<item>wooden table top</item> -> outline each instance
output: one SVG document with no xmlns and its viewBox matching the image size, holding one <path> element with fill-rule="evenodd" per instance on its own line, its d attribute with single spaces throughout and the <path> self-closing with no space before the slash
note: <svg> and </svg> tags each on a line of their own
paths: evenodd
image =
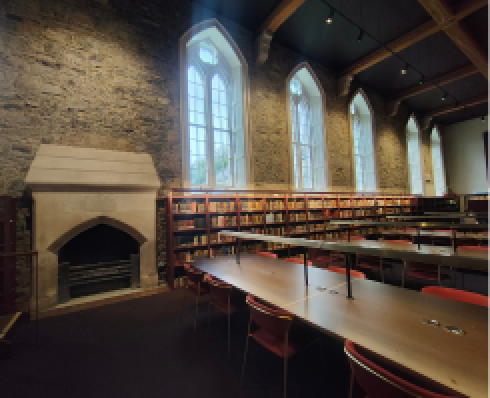
<svg viewBox="0 0 490 398">
<path fill-rule="evenodd" d="M 420 232 L 420 236 L 427 236 L 453 239 L 453 232 L 440 231 L 422 230 Z M 488 234 L 456 232 L 456 239 L 467 239 L 484 240 L 488 240 Z M 381 234 L 386 235 L 390 235 L 397 234 L 409 236 L 417 236 L 419 233 L 418 231 L 408 230 L 396 230 L 392 230 L 382 231 Z"/>
<path fill-rule="evenodd" d="M 488 271 L 488 251 L 483 252 L 479 251 L 462 251 L 458 250 L 454 252 L 453 248 L 427 245 L 421 245 L 419 250 L 418 245 L 407 245 L 380 241 L 360 240 L 354 240 L 350 242 L 346 240 L 329 240 L 323 241 L 298 238 L 288 238 L 273 236 L 262 234 L 252 234 L 243 232 L 223 231 L 222 235 L 248 239 L 252 239 L 301 246 L 316 248 L 326 250 L 331 250 L 357 254 L 370 255 L 386 258 L 396 258 L 454 267 L 471 269 L 483 271 Z"/>
<path fill-rule="evenodd" d="M 483 307 L 444 299 L 368 280 L 352 278 L 353 300 L 346 299 L 347 291 L 345 276 L 308 266 L 310 287 L 304 286 L 303 265 L 247 254 L 241 256 L 241 265 L 236 264 L 236 256 L 228 256 L 212 259 L 201 259 L 193 263 L 196 267 L 242 290 L 287 310 L 321 330 L 339 337 L 348 339 L 378 354 L 411 371 L 422 374 L 438 383 L 472 397 L 487 397 L 488 379 L 487 351 L 488 347 L 488 310 Z M 456 335 L 444 330 L 444 326 L 457 326 L 465 331 L 465 335 Z M 442 326 L 431 326 L 423 323 L 423 319 L 436 319 Z M 317 290 L 320 285 L 327 290 Z"/>
<path fill-rule="evenodd" d="M 242 291 L 255 295 L 266 301 L 283 308 L 308 296 L 323 292 L 316 287 L 322 287 L 327 289 L 346 284 L 346 277 L 340 274 L 332 273 L 316 267 L 308 267 L 308 275 L 310 286 L 304 286 L 304 265 L 288 262 L 278 259 L 267 258 L 250 254 L 241 254 L 240 259 L 240 265 L 236 264 L 236 256 L 225 256 L 212 259 L 200 259 L 195 261 L 193 266 L 231 284 Z"/>
<path fill-rule="evenodd" d="M 329 225 L 344 225 L 373 226 L 404 227 L 409 227 L 425 229 L 448 229 L 463 230 L 467 229 L 484 230 L 488 230 L 488 225 L 484 224 L 467 224 L 443 222 L 414 221 L 364 221 L 350 220 L 346 221 L 330 220 Z"/>
</svg>

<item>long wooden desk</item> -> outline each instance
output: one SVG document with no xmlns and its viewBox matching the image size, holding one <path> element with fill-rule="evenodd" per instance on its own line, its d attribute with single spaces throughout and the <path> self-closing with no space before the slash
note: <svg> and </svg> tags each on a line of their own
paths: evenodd
<svg viewBox="0 0 490 398">
<path fill-rule="evenodd" d="M 488 271 L 488 252 L 466 251 L 457 250 L 456 252 L 451 248 L 426 245 L 421 245 L 420 249 L 415 245 L 405 245 L 380 241 L 358 240 L 350 241 L 344 240 L 326 241 L 310 240 L 298 238 L 286 238 L 261 234 L 253 234 L 241 232 L 227 231 L 222 231 L 222 235 L 227 236 L 232 236 L 240 239 L 250 239 L 287 244 L 295 246 L 301 246 L 327 250 L 339 251 L 351 254 L 356 254 L 371 255 L 386 258 L 396 258 L 433 264 L 437 264 L 459 268 L 465 268 L 483 271 Z"/>
<path fill-rule="evenodd" d="M 394 230 L 381 231 L 381 235 L 402 235 L 414 237 L 418 236 L 418 235 L 426 237 L 441 238 L 454 239 L 454 234 L 450 232 L 442 231 L 438 231 L 424 230 L 419 232 L 411 230 L 402 230 L 394 229 Z M 488 241 L 488 234 L 456 232 L 456 239 L 470 239 L 482 241 Z"/>
<path fill-rule="evenodd" d="M 286 262 L 282 260 L 265 258 L 255 255 L 243 254 L 241 264 L 237 264 L 234 255 L 212 259 L 201 259 L 195 262 L 196 267 L 242 290 L 289 311 L 305 321 L 327 333 L 350 340 L 388 359 L 410 371 L 424 375 L 434 381 L 471 397 L 486 397 L 488 386 L 487 350 L 488 346 L 487 308 L 448 300 L 367 280 L 353 279 L 354 300 L 348 300 L 345 279 L 340 275 L 310 266 L 310 286 L 304 286 L 302 265 Z M 444 330 L 444 326 L 456 326 L 466 331 L 465 335 L 456 335 Z M 442 326 L 432 326 L 423 323 L 423 319 L 437 319 Z"/>
</svg>

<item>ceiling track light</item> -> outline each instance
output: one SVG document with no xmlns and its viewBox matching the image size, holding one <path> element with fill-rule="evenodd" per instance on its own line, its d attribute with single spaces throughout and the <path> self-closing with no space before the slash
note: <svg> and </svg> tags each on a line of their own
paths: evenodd
<svg viewBox="0 0 490 398">
<path fill-rule="evenodd" d="M 407 74 L 407 71 L 409 66 L 408 64 L 404 64 L 406 65 L 401 69 L 400 73 L 403 75 Z"/>
<path fill-rule="evenodd" d="M 444 101 L 445 100 L 448 98 L 448 94 L 445 92 L 443 92 L 443 95 L 441 99 L 442 100 Z"/>
<path fill-rule="evenodd" d="M 363 38 L 364 34 L 364 32 L 361 28 L 360 30 L 357 38 L 357 42 L 361 42 Z"/>
<path fill-rule="evenodd" d="M 330 12 L 326 20 L 327 25 L 328 24 L 331 24 L 333 21 L 333 19 L 335 11 L 332 7 L 330 10 Z"/>
</svg>

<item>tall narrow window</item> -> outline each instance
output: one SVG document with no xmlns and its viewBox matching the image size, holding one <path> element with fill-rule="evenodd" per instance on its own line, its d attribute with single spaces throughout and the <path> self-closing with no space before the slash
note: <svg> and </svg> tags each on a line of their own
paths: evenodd
<svg viewBox="0 0 490 398">
<path fill-rule="evenodd" d="M 245 188 L 247 183 L 247 148 L 245 131 L 248 127 L 244 113 L 249 111 L 245 104 L 246 95 L 244 97 L 246 64 L 242 55 L 229 36 L 216 20 L 202 22 L 185 34 L 181 40 L 181 50 L 185 49 L 185 58 L 186 84 L 181 86 L 183 93 L 183 115 L 181 119 L 184 132 L 183 141 L 183 163 L 184 184 L 191 187 L 230 188 Z"/>
<path fill-rule="evenodd" d="M 442 151 L 440 135 L 438 130 L 435 126 L 431 133 L 431 141 L 432 161 L 433 165 L 434 185 L 436 196 L 442 196 L 445 192 L 445 180 Z"/>
<path fill-rule="evenodd" d="M 407 125 L 407 142 L 408 158 L 410 177 L 411 193 L 415 195 L 423 195 L 422 167 L 421 162 L 419 138 L 419 129 L 414 117 L 411 116 Z"/>
<path fill-rule="evenodd" d="M 353 98 L 350 105 L 350 110 L 351 126 L 353 146 L 353 157 L 356 191 L 376 191 L 376 181 L 375 162 L 373 142 L 372 114 L 370 108 L 363 96 L 359 91 Z"/>
<path fill-rule="evenodd" d="M 292 158 L 294 187 L 299 190 L 321 190 L 326 188 L 326 167 L 323 120 L 323 103 L 321 93 L 316 82 L 306 67 L 301 67 L 294 75 L 289 82 L 289 100 L 292 146 Z"/>
</svg>

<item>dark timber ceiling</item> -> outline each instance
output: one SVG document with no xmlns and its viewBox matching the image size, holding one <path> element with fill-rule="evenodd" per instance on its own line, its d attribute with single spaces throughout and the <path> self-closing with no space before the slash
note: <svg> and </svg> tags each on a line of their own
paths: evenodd
<svg viewBox="0 0 490 398">
<path fill-rule="evenodd" d="M 384 45 L 433 19 L 417 0 L 306 0 L 279 28 L 272 37 L 274 41 L 324 65 L 339 76 L 347 67 Z M 355 79 L 378 92 L 388 101 L 394 98 L 400 91 L 417 85 L 421 75 L 427 81 L 472 64 L 465 54 L 442 30 L 409 46 L 394 56 L 390 56 L 355 75 Z M 475 97 L 487 93 L 488 81 L 482 74 L 476 73 L 406 99 L 402 102 L 418 114 L 422 116 L 448 104 L 458 104 Z M 257 35 L 262 24 L 282 1 L 278 0 L 197 0 L 198 3 L 250 30 Z M 484 6 L 466 17 L 460 22 L 488 59 L 488 6 Z M 445 125 L 486 115 L 488 104 L 484 103 L 467 109 L 433 117 L 433 121 Z M 453 12 L 464 5 L 465 0 L 445 0 Z M 329 4 L 338 10 L 331 25 L 325 23 L 330 11 Z M 358 25 L 367 32 L 359 44 L 356 39 L 359 31 Z M 400 69 L 407 61 L 410 66 L 406 75 L 400 75 Z M 448 93 L 448 98 L 442 102 L 443 90 Z"/>
</svg>

